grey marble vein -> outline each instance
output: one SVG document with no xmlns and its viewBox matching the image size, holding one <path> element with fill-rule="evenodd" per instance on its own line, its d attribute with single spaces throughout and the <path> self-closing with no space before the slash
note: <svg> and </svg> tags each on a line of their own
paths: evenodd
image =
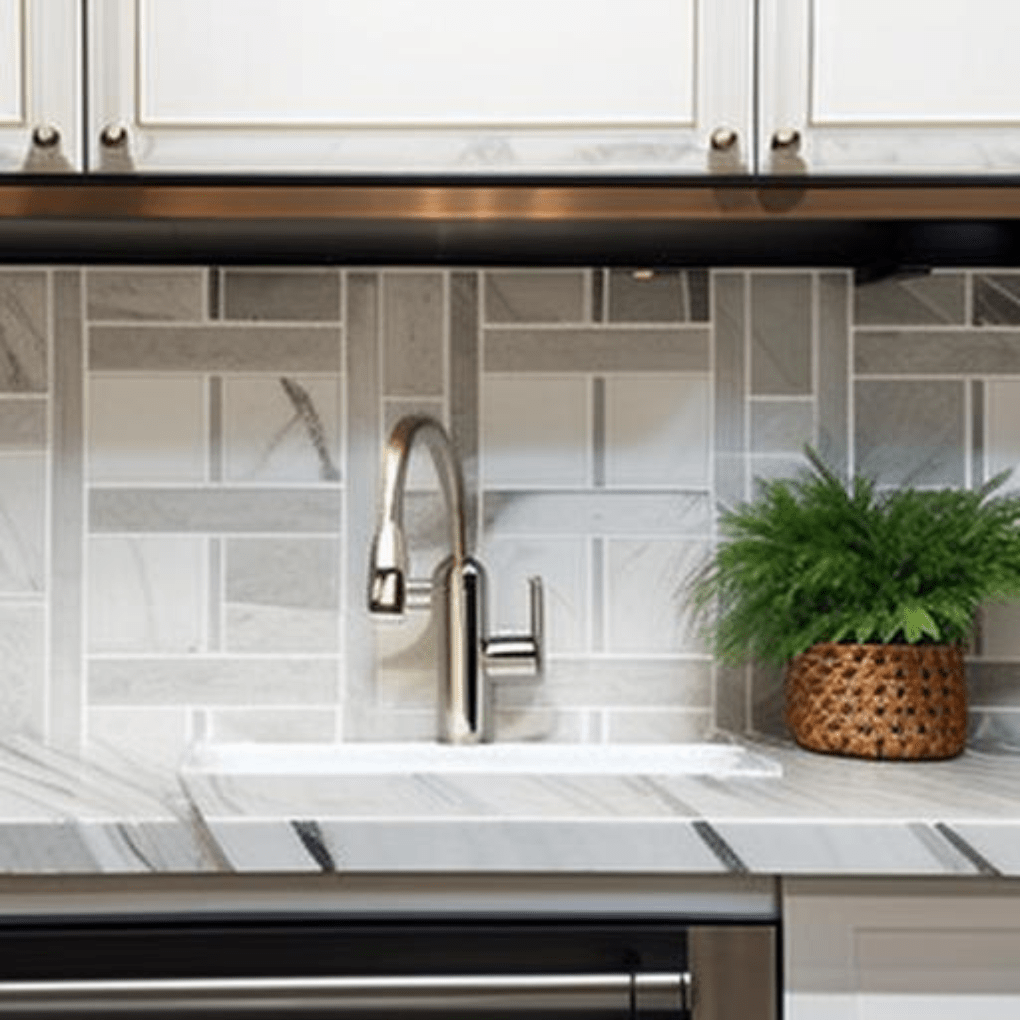
<svg viewBox="0 0 1020 1020">
<path fill-rule="evenodd" d="M 47 361 L 46 314 L 47 286 L 45 273 L 36 271 L 0 272 L 0 392 L 20 393 L 45 392 L 48 380 Z"/>
</svg>

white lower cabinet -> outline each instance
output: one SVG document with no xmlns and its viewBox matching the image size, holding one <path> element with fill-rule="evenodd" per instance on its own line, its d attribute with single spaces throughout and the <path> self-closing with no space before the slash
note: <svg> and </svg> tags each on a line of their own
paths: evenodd
<svg viewBox="0 0 1020 1020">
<path fill-rule="evenodd" d="M 783 882 L 785 1020 L 1016 1020 L 1020 1015 L 1020 882 L 989 880 L 804 880 Z"/>
</svg>

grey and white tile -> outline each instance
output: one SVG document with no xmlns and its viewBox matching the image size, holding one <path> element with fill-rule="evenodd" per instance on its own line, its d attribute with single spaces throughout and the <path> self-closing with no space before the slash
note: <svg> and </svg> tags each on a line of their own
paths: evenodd
<svg viewBox="0 0 1020 1020">
<path fill-rule="evenodd" d="M 849 307 L 850 273 L 822 272 L 818 278 L 818 304 L 819 308 L 818 339 L 817 445 L 820 453 L 832 469 L 842 476 L 847 476 L 849 465 L 849 354 L 850 340 Z"/>
<path fill-rule="evenodd" d="M 41 603 L 0 602 L 0 730 L 4 735 L 17 734 L 43 737 L 45 728 L 46 644 L 46 630 L 45 609 Z"/>
<path fill-rule="evenodd" d="M 445 284 L 442 274 L 434 272 L 403 272 L 383 274 L 383 382 L 385 395 L 415 397 L 442 396 L 444 392 L 445 370 Z"/>
<path fill-rule="evenodd" d="M 310 377 L 299 375 L 283 375 L 277 378 L 233 376 L 224 379 L 223 436 L 224 475 L 227 481 L 251 483 L 314 482 L 337 483 L 342 477 L 342 428 L 341 384 L 338 376 Z"/>
<path fill-rule="evenodd" d="M 211 737 L 214 741 L 263 743 L 330 743 L 337 736 L 337 711 L 331 707 L 316 708 L 312 707 L 290 708 L 279 706 L 270 709 L 258 708 L 218 708 L 211 710 Z"/>
<path fill-rule="evenodd" d="M 228 652 L 284 652 L 317 653 L 339 651 L 339 575 L 341 564 L 339 541 L 327 538 L 231 538 L 226 541 L 225 576 L 225 647 Z"/>
<path fill-rule="evenodd" d="M 48 447 L 48 405 L 45 399 L 19 397 L 14 399 L 0 399 L 0 453 L 19 453 L 43 451 Z"/>
<path fill-rule="evenodd" d="M 102 707 L 90 706 L 86 711 L 87 745 L 91 754 L 101 756 L 113 754 L 124 760 L 166 770 L 172 774 L 183 757 L 191 738 L 187 711 L 181 707 Z"/>
<path fill-rule="evenodd" d="M 854 367 L 858 375 L 995 375 L 1020 374 L 1020 331 L 1003 329 L 992 331 L 944 328 L 936 330 L 919 329 L 908 331 L 877 329 L 860 329 L 855 332 L 854 353 Z"/>
<path fill-rule="evenodd" d="M 0 270 L 0 393 L 41 393 L 46 391 L 48 383 L 47 352 L 47 282 L 45 273 L 40 271 Z"/>
<path fill-rule="evenodd" d="M 751 454 L 793 454 L 801 452 L 805 444 L 815 442 L 814 429 L 814 402 L 805 400 L 752 400 L 750 406 L 751 420 L 750 424 Z"/>
<path fill-rule="evenodd" d="M 1020 273 L 990 273 L 975 275 L 973 279 L 973 306 L 972 321 L 975 326 L 986 326 L 1020 325 Z"/>
<path fill-rule="evenodd" d="M 750 284 L 751 343 L 751 393 L 755 395 L 810 395 L 813 389 L 812 370 L 812 277 L 805 273 L 753 273 Z"/>
<path fill-rule="evenodd" d="M 880 484 L 903 485 L 949 485 L 962 487 L 965 483 L 964 414 L 964 385 L 961 381 L 941 380 L 859 380 L 855 384 L 855 431 L 856 471 L 877 479 Z"/>
<path fill-rule="evenodd" d="M 965 292 L 966 282 L 963 272 L 934 272 L 932 273 L 895 276 L 857 286 L 854 291 L 854 320 L 857 325 L 868 326 L 903 325 L 965 325 Z"/>
<path fill-rule="evenodd" d="M 585 275 L 583 271 L 571 270 L 525 270 L 489 270 L 484 275 L 484 314 L 486 323 L 579 323 L 585 321 Z"/>
<path fill-rule="evenodd" d="M 1020 379 L 989 379 L 984 381 L 984 405 L 983 458 L 985 479 L 989 479 L 1006 469 L 1012 472 L 998 492 L 1016 492 L 1020 487 L 1020 473 L 1016 470 L 1020 463 Z"/>
<path fill-rule="evenodd" d="M 46 590 L 46 536 L 47 506 L 46 459 L 44 454 L 9 454 L 0 456 L 0 593 L 40 593 Z"/>
<path fill-rule="evenodd" d="M 606 713 L 608 721 L 608 742 L 613 743 L 686 743 L 704 741 L 712 731 L 712 714 L 710 709 L 675 709 L 659 707 L 652 709 L 611 709 Z"/>
<path fill-rule="evenodd" d="M 91 321 L 163 321 L 198 322 L 204 319 L 206 290 L 205 271 L 198 268 L 137 268 L 107 269 L 91 268 L 85 273 L 87 318 Z"/>
<path fill-rule="evenodd" d="M 625 269 L 612 269 L 608 275 L 608 308 L 610 322 L 706 322 L 709 318 L 709 298 L 708 271 L 701 269 L 676 270 L 662 269 L 639 271 Z"/>
<path fill-rule="evenodd" d="M 294 269 L 296 270 L 224 269 L 222 276 L 224 319 L 231 320 L 294 322 L 308 321 L 339 322 L 341 310 L 341 283 L 339 270 Z"/>
</svg>

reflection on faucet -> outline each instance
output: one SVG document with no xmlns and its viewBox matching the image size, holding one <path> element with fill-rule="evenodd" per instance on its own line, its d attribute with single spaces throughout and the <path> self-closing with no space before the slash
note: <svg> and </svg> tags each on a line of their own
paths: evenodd
<svg viewBox="0 0 1020 1020">
<path fill-rule="evenodd" d="M 403 506 L 410 452 L 417 438 L 426 443 L 441 484 L 448 516 L 450 555 L 437 566 L 431 584 L 433 612 L 437 614 L 439 641 L 439 737 L 444 742 L 469 744 L 492 740 L 491 679 L 502 676 L 541 676 L 542 666 L 543 593 L 540 578 L 530 578 L 531 634 L 487 637 L 486 578 L 482 565 L 468 554 L 464 510 L 464 488 L 461 468 L 449 436 L 439 422 L 428 416 L 408 415 L 393 427 L 383 457 L 380 517 L 371 552 L 368 601 L 370 612 L 379 615 L 402 615 L 408 601 L 407 553 L 403 527 Z"/>
</svg>

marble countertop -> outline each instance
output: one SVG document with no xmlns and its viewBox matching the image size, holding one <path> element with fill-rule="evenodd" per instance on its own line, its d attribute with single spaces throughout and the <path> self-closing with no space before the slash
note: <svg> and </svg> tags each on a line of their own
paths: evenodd
<svg viewBox="0 0 1020 1020">
<path fill-rule="evenodd" d="M 173 774 L 148 770 L 135 761 L 83 761 L 23 740 L 0 746 L 0 873 L 25 874 L 257 872 L 680 873 L 692 874 L 1020 876 L 1020 759 L 968 752 L 954 761 L 929 763 L 865 762 L 814 755 L 780 741 L 746 742 L 782 763 L 782 778 L 419 775 L 307 781 L 270 777 L 252 783 L 223 778 L 190 781 L 186 789 Z"/>
</svg>

